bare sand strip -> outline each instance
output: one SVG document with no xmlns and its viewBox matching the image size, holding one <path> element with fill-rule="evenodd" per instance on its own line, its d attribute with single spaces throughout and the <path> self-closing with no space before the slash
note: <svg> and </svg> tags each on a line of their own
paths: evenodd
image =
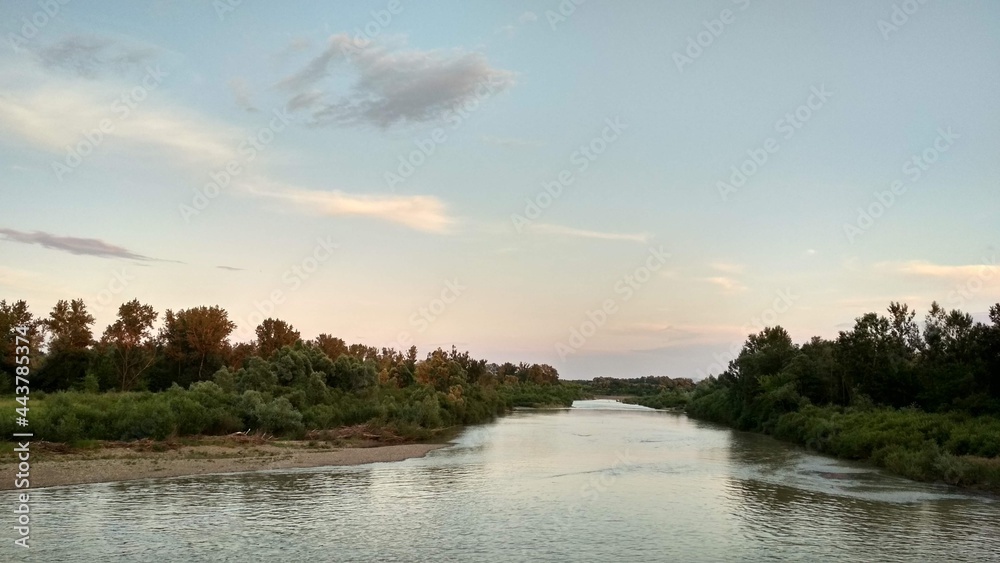
<svg viewBox="0 0 1000 563">
<path fill-rule="evenodd" d="M 230 445 L 203 445 L 183 446 L 165 451 L 147 451 L 119 446 L 67 453 L 44 451 L 37 454 L 32 450 L 30 473 L 31 489 L 76 484 L 125 481 L 155 477 L 169 477 L 221 473 L 246 472 L 276 469 L 357 465 L 376 462 L 389 462 L 424 456 L 429 452 L 448 444 L 405 444 L 370 447 L 318 447 L 301 442 L 269 442 L 264 444 Z M 14 476 L 18 471 L 16 462 L 9 462 L 14 456 L 8 453 L 0 467 L 0 475 L 11 477 L 0 479 L 0 490 L 14 489 Z"/>
</svg>

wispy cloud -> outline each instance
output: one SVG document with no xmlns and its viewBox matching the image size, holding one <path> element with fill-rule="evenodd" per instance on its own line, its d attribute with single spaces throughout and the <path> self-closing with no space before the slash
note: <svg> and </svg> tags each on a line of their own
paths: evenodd
<svg viewBox="0 0 1000 563">
<path fill-rule="evenodd" d="M 31 145 L 59 155 L 65 154 L 65 147 L 79 142 L 80 131 L 91 131 L 105 119 L 114 123 L 113 137 L 124 142 L 100 149 L 127 152 L 146 151 L 162 165 L 200 170 L 243 159 L 238 149 L 246 133 L 213 119 L 151 101 L 145 102 L 141 110 L 119 117 L 105 101 L 120 85 L 54 76 L 43 71 L 31 74 L 32 84 L 25 86 L 17 82 L 15 73 L 0 73 L 0 86 L 11 85 L 11 90 L 0 97 L 0 137 Z M 352 194 L 339 191 L 317 191 L 286 185 L 269 177 L 265 171 L 254 171 L 235 178 L 229 187 L 232 194 L 266 196 L 290 203 L 297 212 L 339 216 L 363 216 L 403 225 L 420 231 L 446 233 L 455 222 L 448 214 L 445 203 L 436 197 L 423 195 L 397 196 Z M 66 248 L 86 249 L 86 245 L 72 246 L 70 237 L 61 242 L 44 233 L 32 242 L 48 241 Z M 11 231 L 7 238 L 26 242 L 26 234 Z M 104 248 L 112 255 L 123 249 Z M 99 252 L 102 247 L 96 244 L 90 250 Z M 124 256 L 144 260 L 139 254 Z"/>
<path fill-rule="evenodd" d="M 35 54 L 44 66 L 66 70 L 83 77 L 94 78 L 106 72 L 125 74 L 139 69 L 154 58 L 156 50 L 149 47 L 127 45 L 119 41 L 96 35 L 74 35 L 38 49 Z"/>
<path fill-rule="evenodd" d="M 344 33 L 330 37 L 324 50 L 278 83 L 278 87 L 289 94 L 289 107 L 299 111 L 308 111 L 311 125 L 373 125 L 384 128 L 403 123 L 418 123 L 443 119 L 450 110 L 474 98 L 503 91 L 514 85 L 516 76 L 512 72 L 492 67 L 483 54 L 458 50 L 432 50 L 428 51 L 395 49 L 369 41 L 354 40 Z M 336 65 L 352 70 L 356 78 L 349 91 L 339 91 L 327 81 Z"/>
<path fill-rule="evenodd" d="M 230 271 L 245 271 L 245 269 L 243 268 L 234 267 L 222 265 L 217 265 L 216 268 L 225 270 Z"/>
<path fill-rule="evenodd" d="M 118 110 L 106 103 L 106 92 L 80 87 L 72 82 L 54 81 L 34 90 L 0 96 L 0 120 L 5 126 L 0 134 L 13 135 L 43 149 L 62 155 L 67 145 L 75 145 L 80 139 L 81 131 L 91 131 L 106 120 L 114 125 L 114 131 L 107 136 L 127 141 L 129 150 L 153 150 L 161 157 L 167 155 L 189 162 L 218 164 L 235 158 L 240 137 L 235 131 L 221 125 L 209 123 L 148 103 L 139 111 L 123 114 L 125 106 Z"/>
<path fill-rule="evenodd" d="M 716 276 L 714 277 L 704 278 L 705 281 L 718 286 L 723 289 L 724 292 L 729 294 L 742 292 L 747 290 L 747 287 L 737 280 L 730 277 L 722 276 Z"/>
<path fill-rule="evenodd" d="M 641 335 L 662 333 L 671 330 L 673 326 L 665 323 L 643 322 L 636 322 L 627 324 L 615 325 L 608 328 L 609 332 L 613 333 L 631 335 Z"/>
<path fill-rule="evenodd" d="M 435 233 L 448 233 L 455 221 L 448 215 L 446 205 L 441 200 L 433 196 L 417 195 L 408 196 L 353 194 L 337 191 L 319 191 L 294 188 L 269 188 L 264 189 L 256 188 L 252 190 L 255 194 L 284 201 L 291 204 L 300 211 L 329 216 L 358 216 L 381 220 L 403 225 L 419 231 Z"/>
<path fill-rule="evenodd" d="M 744 272 L 745 267 L 744 265 L 731 263 L 721 262 L 716 262 L 711 264 L 710 263 L 710 267 L 717 271 L 730 274 L 736 274 Z"/>
<path fill-rule="evenodd" d="M 517 25 L 510 24 L 499 27 L 496 32 L 498 34 L 502 34 L 510 38 L 514 37 L 516 35 L 520 28 L 526 25 L 535 23 L 538 19 L 537 13 L 530 11 L 526 11 L 519 16 L 517 20 Z"/>
<path fill-rule="evenodd" d="M 647 234 L 619 233 L 614 233 L 594 231 L 578 229 L 559 225 L 539 223 L 533 223 L 526 228 L 530 231 L 539 234 L 558 236 L 574 237 L 633 242 L 642 243 L 647 243 L 651 237 Z"/>
<path fill-rule="evenodd" d="M 984 273 L 1000 273 L 996 257 L 984 259 L 981 264 L 961 265 L 943 265 L 925 261 L 887 262 L 876 265 L 877 269 L 894 271 L 899 273 L 928 278 L 946 279 L 956 281 L 964 280 L 975 277 L 982 277 Z"/>
<path fill-rule="evenodd" d="M 152 261 L 156 259 L 139 254 L 120 246 L 114 245 L 98 239 L 60 236 L 41 231 L 35 231 L 30 233 L 6 228 L 0 228 L 0 235 L 5 240 L 27 244 L 35 244 L 50 249 L 66 252 L 77 255 L 84 255 L 108 258 L 119 258 L 146 261 Z"/>
<path fill-rule="evenodd" d="M 537 14 L 531 11 L 526 11 L 519 16 L 518 21 L 519 23 L 524 24 L 533 22 L 537 21 L 538 17 Z"/>
<path fill-rule="evenodd" d="M 517 28 L 516 26 L 510 24 L 499 27 L 496 32 L 498 34 L 502 34 L 508 37 L 512 37 L 516 34 Z"/>
</svg>

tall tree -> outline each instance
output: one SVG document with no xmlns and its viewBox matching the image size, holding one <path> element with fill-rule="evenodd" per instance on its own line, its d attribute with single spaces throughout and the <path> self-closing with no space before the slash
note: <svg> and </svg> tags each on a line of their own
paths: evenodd
<svg viewBox="0 0 1000 563">
<path fill-rule="evenodd" d="M 217 306 L 202 306 L 175 312 L 167 309 L 164 319 L 164 325 L 160 333 L 163 344 L 163 350 L 169 368 L 163 379 L 156 382 L 156 387 L 169 387 L 171 383 L 176 383 L 184 387 L 195 381 L 200 381 L 208 378 L 223 365 L 225 353 L 229 346 L 227 339 L 235 328 L 235 324 L 229 320 L 227 312 Z"/>
<path fill-rule="evenodd" d="M 922 384 L 921 403 L 930 410 L 934 410 L 947 408 L 957 400 L 966 397 L 972 393 L 976 383 L 976 377 L 973 365 L 981 354 L 977 353 L 978 344 L 984 339 L 978 338 L 976 326 L 971 316 L 958 310 L 947 311 L 934 301 L 925 319 L 924 336 L 926 348 L 922 364 Z"/>
<path fill-rule="evenodd" d="M 427 359 L 416 364 L 414 378 L 419 384 L 429 386 L 441 391 L 447 391 L 451 386 L 458 385 L 466 382 L 466 372 L 458 362 L 450 358 L 448 353 L 439 348 L 428 354 Z"/>
<path fill-rule="evenodd" d="M 896 392 L 896 378 L 890 358 L 892 343 L 889 319 L 872 312 L 857 318 L 854 327 L 851 331 L 841 331 L 838 336 L 836 349 L 837 359 L 843 367 L 846 386 L 866 395 L 877 403 L 894 404 L 901 399 Z"/>
<path fill-rule="evenodd" d="M 324 333 L 319 335 L 312 343 L 317 347 L 332 360 L 336 361 L 340 356 L 348 353 L 348 347 L 342 339 Z"/>
<path fill-rule="evenodd" d="M 266 359 L 285 346 L 291 346 L 300 340 L 300 333 L 290 325 L 284 321 L 271 318 L 267 318 L 260 325 L 256 327 L 256 333 L 257 339 L 256 344 L 259 355 L 263 358 Z"/>
<path fill-rule="evenodd" d="M 117 375 L 119 387 L 123 391 L 131 390 L 138 382 L 143 373 L 152 365 L 155 359 L 155 340 L 151 334 L 153 325 L 158 315 L 152 306 L 141 304 L 138 300 L 134 299 L 119 306 L 118 316 L 115 322 L 107 327 L 102 337 L 101 344 L 110 349 Z"/>
<path fill-rule="evenodd" d="M 85 304 L 82 299 L 75 299 L 71 301 L 60 300 L 50 313 L 49 318 L 45 322 L 51 336 L 50 351 L 67 350 L 81 350 L 89 348 L 93 343 L 93 336 L 91 328 L 95 321 L 94 317 L 87 312 Z"/>
<path fill-rule="evenodd" d="M 45 325 L 42 320 L 34 317 L 24 299 L 9 304 L 4 300 L 0 300 L 0 355 L 0 372 L 11 374 L 15 373 L 16 363 L 15 358 L 24 354 L 15 354 L 17 346 L 24 346 L 17 343 L 16 336 L 22 336 L 14 331 L 19 327 L 24 327 L 26 333 L 23 337 L 28 340 L 28 355 L 32 368 L 36 365 L 41 353 L 41 348 L 44 338 Z"/>
<path fill-rule="evenodd" d="M 43 391 L 54 391 L 68 388 L 83 381 L 90 361 L 90 348 L 94 342 L 91 327 L 95 321 L 94 317 L 88 312 L 82 299 L 76 299 L 71 301 L 59 300 L 44 323 L 51 337 L 47 356 L 37 372 L 36 385 Z"/>
<path fill-rule="evenodd" d="M 919 327 L 915 321 L 916 312 L 909 309 L 907 305 L 892 301 L 888 309 L 889 315 L 889 335 L 895 347 L 894 353 L 902 359 L 907 361 L 912 360 L 924 348 L 924 344 Z"/>
<path fill-rule="evenodd" d="M 762 390 L 762 382 L 765 377 L 777 375 L 785 369 L 799 352 L 798 348 L 792 342 L 786 330 L 779 326 L 766 328 L 759 333 L 750 335 L 737 358 L 730 362 L 728 371 L 719 377 L 731 383 L 738 397 L 746 403 L 756 397 Z"/>
</svg>

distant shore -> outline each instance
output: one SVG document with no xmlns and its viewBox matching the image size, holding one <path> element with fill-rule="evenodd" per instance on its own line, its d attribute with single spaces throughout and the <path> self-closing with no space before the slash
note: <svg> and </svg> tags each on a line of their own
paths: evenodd
<svg viewBox="0 0 1000 563">
<path fill-rule="evenodd" d="M 30 475 L 31 489 L 67 485 L 124 481 L 149 478 L 244 472 L 278 469 L 357 465 L 378 462 L 390 462 L 425 456 L 429 452 L 447 445 L 422 443 L 383 445 L 360 444 L 343 447 L 320 442 L 291 441 L 241 442 L 222 439 L 214 439 L 188 445 L 180 445 L 167 442 L 142 441 L 131 444 L 118 443 L 94 448 L 71 450 L 60 444 L 49 444 L 32 450 Z M 12 462 L 0 463 L 0 474 L 12 476 L 17 473 L 17 464 Z M 14 489 L 14 478 L 0 480 L 0 490 Z M 5 460 L 13 459 L 11 455 L 4 455 Z"/>
</svg>

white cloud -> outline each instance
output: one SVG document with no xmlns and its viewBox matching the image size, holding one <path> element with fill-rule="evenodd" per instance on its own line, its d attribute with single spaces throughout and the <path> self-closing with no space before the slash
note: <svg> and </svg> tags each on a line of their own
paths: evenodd
<svg viewBox="0 0 1000 563">
<path fill-rule="evenodd" d="M 0 132 L 0 136 L 26 141 L 35 146 L 59 154 L 65 154 L 68 146 L 73 146 L 85 140 L 84 132 L 92 134 L 105 122 L 113 125 L 113 131 L 96 144 L 102 145 L 111 139 L 124 139 L 129 150 L 139 148 L 153 149 L 160 158 L 166 153 L 190 162 L 222 164 L 237 156 L 236 151 L 240 137 L 234 129 L 184 115 L 180 112 L 149 100 L 142 102 L 141 112 L 123 103 L 112 103 L 121 94 L 119 89 L 92 87 L 72 81 L 66 82 L 57 80 L 23 91 L 14 91 L 0 97 L 0 120 L 5 126 Z"/>
<path fill-rule="evenodd" d="M 704 278 L 705 281 L 718 286 L 722 288 L 724 292 L 730 294 L 743 292 L 747 290 L 747 287 L 737 280 L 730 277 L 722 276 L 716 276 L 714 277 Z"/>
<path fill-rule="evenodd" d="M 526 228 L 532 232 L 538 234 L 608 240 L 625 241 L 641 243 L 647 243 L 651 237 L 646 234 L 618 233 L 613 233 L 593 231 L 578 229 L 559 225 L 547 224 L 538 224 L 532 223 Z"/>
<path fill-rule="evenodd" d="M 286 187 L 257 189 L 252 189 L 255 194 L 287 202 L 302 212 L 331 216 L 359 216 L 382 220 L 402 225 L 419 231 L 435 233 L 448 233 L 455 222 L 447 213 L 446 205 L 439 199 L 433 196 L 419 195 L 410 196 L 351 194 L 340 191 L 317 191 Z"/>
<path fill-rule="evenodd" d="M 961 265 L 942 265 L 918 260 L 905 262 L 887 263 L 880 263 L 876 267 L 880 269 L 893 271 L 904 274 L 927 278 L 945 279 L 953 281 L 962 281 L 974 278 L 984 278 L 989 279 L 1000 278 L 1000 268 L 995 257 L 985 258 L 981 264 Z"/>
</svg>

